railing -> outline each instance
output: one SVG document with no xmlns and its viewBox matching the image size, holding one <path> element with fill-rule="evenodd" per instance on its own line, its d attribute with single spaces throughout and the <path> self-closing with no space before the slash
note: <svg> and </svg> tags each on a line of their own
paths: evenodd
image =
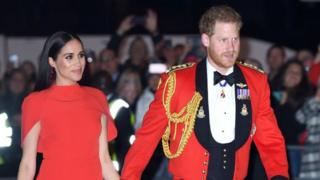
<svg viewBox="0 0 320 180">
<path fill-rule="evenodd" d="M 297 177 L 294 177 L 291 179 L 296 180 L 320 180 L 320 174 L 319 172 L 317 177 L 308 178 L 304 178 L 300 177 L 301 174 L 300 173 L 302 172 L 301 170 L 302 164 L 302 160 L 301 162 L 304 152 L 309 152 L 316 153 L 318 151 L 320 154 L 320 144 L 318 145 L 291 145 L 287 146 L 288 151 L 299 150 L 301 153 L 300 162 L 301 160 L 300 165 L 300 171 L 299 173 L 300 175 Z M 318 170 L 320 168 L 319 166 Z"/>
</svg>

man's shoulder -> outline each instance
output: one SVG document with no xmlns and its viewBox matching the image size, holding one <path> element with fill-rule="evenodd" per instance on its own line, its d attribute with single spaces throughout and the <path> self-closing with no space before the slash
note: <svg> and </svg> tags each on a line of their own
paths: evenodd
<svg viewBox="0 0 320 180">
<path fill-rule="evenodd" d="M 244 69 L 249 71 L 258 73 L 259 74 L 265 74 L 265 72 L 261 69 L 254 65 L 240 61 L 237 61 L 236 64 L 238 64 L 241 69 Z"/>
<path fill-rule="evenodd" d="M 184 63 L 186 64 L 181 64 L 174 66 L 172 66 L 169 70 L 168 69 L 166 73 L 171 74 L 169 73 L 176 72 L 182 72 L 190 70 L 194 67 L 195 67 L 196 63 Z"/>
</svg>

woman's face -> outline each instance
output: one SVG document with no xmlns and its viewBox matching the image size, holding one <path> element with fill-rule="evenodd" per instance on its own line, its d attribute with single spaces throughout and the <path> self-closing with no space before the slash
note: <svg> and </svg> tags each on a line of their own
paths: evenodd
<svg viewBox="0 0 320 180">
<path fill-rule="evenodd" d="M 85 55 L 82 44 L 78 41 L 78 40 L 74 39 L 65 44 L 65 46 L 61 49 L 55 61 L 53 58 L 49 57 L 49 64 L 55 69 L 56 75 L 56 84 L 59 85 L 70 85 L 75 84 L 80 80 L 81 80 L 85 65 Z"/>
<path fill-rule="evenodd" d="M 302 69 L 301 69 L 300 65 L 296 64 L 291 64 L 287 69 L 284 76 L 284 84 L 286 88 L 292 88 L 296 86 L 301 82 L 303 75 Z"/>
</svg>

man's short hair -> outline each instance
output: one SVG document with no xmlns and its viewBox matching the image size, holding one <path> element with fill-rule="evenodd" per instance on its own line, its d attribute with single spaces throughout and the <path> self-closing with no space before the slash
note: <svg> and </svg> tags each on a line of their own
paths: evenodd
<svg viewBox="0 0 320 180">
<path fill-rule="evenodd" d="M 214 34 L 214 29 L 216 22 L 235 23 L 237 23 L 239 25 L 239 29 L 241 28 L 242 24 L 241 16 L 232 8 L 228 6 L 224 5 L 219 5 L 221 6 L 214 6 L 207 10 L 205 12 L 202 16 L 200 20 L 199 25 L 200 34 L 202 34 L 204 33 L 210 36 Z"/>
</svg>

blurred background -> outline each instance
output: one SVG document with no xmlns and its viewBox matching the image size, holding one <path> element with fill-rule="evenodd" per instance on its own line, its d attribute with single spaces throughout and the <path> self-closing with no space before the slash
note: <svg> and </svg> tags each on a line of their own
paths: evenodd
<svg viewBox="0 0 320 180">
<path fill-rule="evenodd" d="M 1 26 L 0 33 L 12 36 L 33 36 L 46 35 L 57 30 L 63 29 L 67 31 L 72 31 L 81 34 L 110 34 L 115 30 L 123 18 L 129 14 L 142 15 L 146 15 L 146 8 L 152 8 L 158 13 L 159 19 L 159 25 L 161 32 L 171 34 L 194 34 L 198 32 L 197 26 L 200 15 L 207 7 L 217 4 L 228 4 L 235 8 L 242 15 L 244 22 L 244 26 L 242 31 L 243 35 L 280 43 L 293 48 L 308 47 L 313 48 L 317 45 L 319 38 L 320 23 L 319 18 L 320 3 L 316 0 L 248 0 L 244 1 L 236 0 L 132 0 L 97 0 L 83 1 L 71 0 L 34 0 L 30 1 L 18 0 L 12 0 L 8 1 L 1 1 L 0 6 L 0 18 Z"/>
<path fill-rule="evenodd" d="M 124 158 L 134 139 L 134 132 L 140 128 L 144 114 L 153 98 L 161 74 L 173 66 L 189 62 L 198 62 L 204 59 L 206 54 L 199 38 L 198 23 L 201 14 L 209 7 L 213 5 L 227 4 L 239 12 L 243 19 L 244 24 L 241 31 L 241 45 L 240 60 L 254 65 L 268 74 L 271 91 L 271 103 L 277 117 L 278 124 L 286 140 L 291 179 L 320 179 L 320 34 L 320 0 L 232 0 L 226 1 L 214 0 L 48 0 L 11 0 L 9 1 L 0 1 L 0 179 L 15 179 L 21 155 L 20 140 L 21 116 L 21 105 L 25 97 L 33 90 L 37 75 L 38 57 L 47 36 L 61 30 L 78 34 L 84 43 L 88 63 L 81 84 L 96 87 L 103 91 L 108 99 L 111 113 L 120 132 L 116 140 L 109 145 L 114 164 L 120 172 Z M 156 151 L 141 179 L 167 180 L 172 177 L 166 169 L 168 161 L 163 154 L 160 142 Z M 253 147 L 248 179 L 266 180 L 265 173 L 256 151 Z M 41 153 L 37 162 L 41 164 Z"/>
</svg>

